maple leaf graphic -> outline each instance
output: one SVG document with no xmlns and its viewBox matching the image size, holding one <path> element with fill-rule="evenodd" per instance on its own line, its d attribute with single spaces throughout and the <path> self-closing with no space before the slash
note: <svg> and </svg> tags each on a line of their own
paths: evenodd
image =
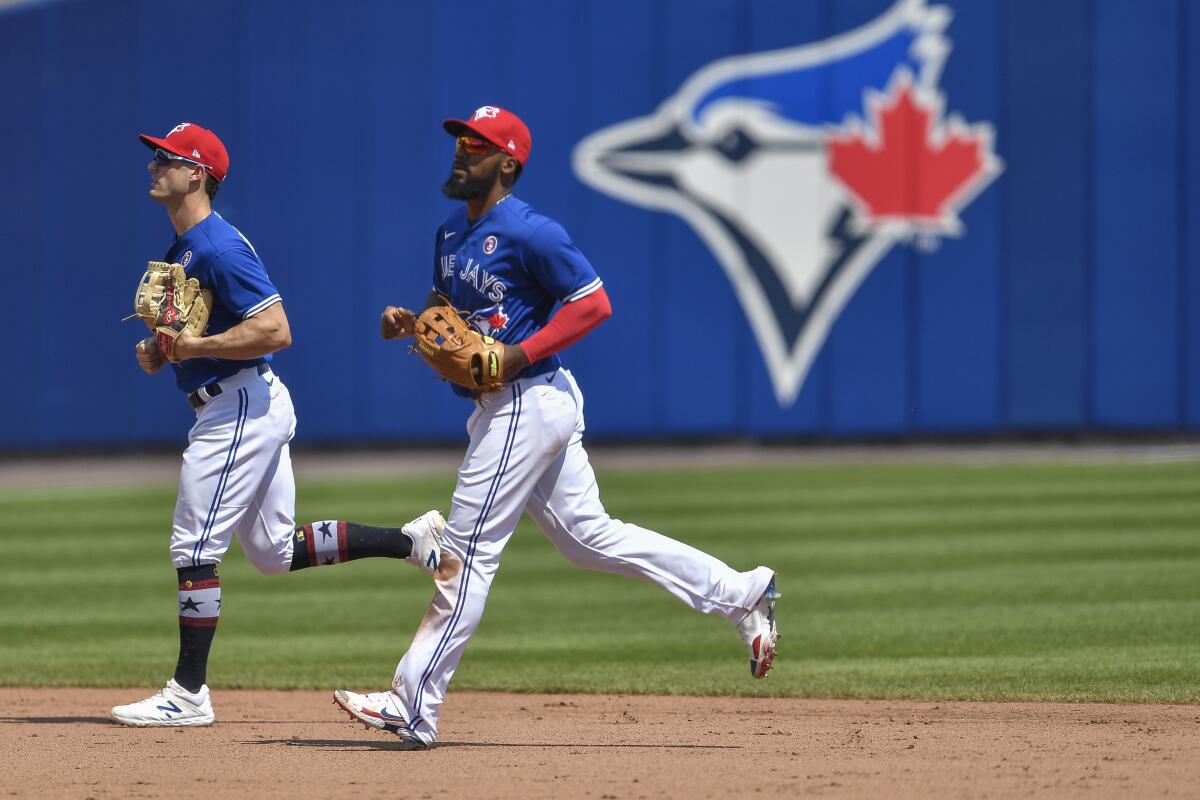
<svg viewBox="0 0 1200 800">
<path fill-rule="evenodd" d="M 869 105 L 874 130 L 863 130 L 862 125 L 852 125 L 849 132 L 831 135 L 828 146 L 830 155 L 829 168 L 856 200 L 861 213 L 872 223 L 899 221 L 945 233 L 960 233 L 957 212 L 1001 170 L 992 150 L 992 135 L 989 125 L 967 126 L 957 119 L 942 125 L 940 102 L 936 96 L 925 101 L 914 92 L 910 80 L 903 77 L 894 82 L 887 95 L 874 99 Z"/>
</svg>

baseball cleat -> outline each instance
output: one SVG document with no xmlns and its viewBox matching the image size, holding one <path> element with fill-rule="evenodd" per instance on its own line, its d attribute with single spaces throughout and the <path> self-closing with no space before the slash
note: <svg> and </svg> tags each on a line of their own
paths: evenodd
<svg viewBox="0 0 1200 800">
<path fill-rule="evenodd" d="M 442 554 L 442 532 L 446 523 L 441 514 L 436 510 L 431 510 L 401 527 L 402 531 L 410 537 L 413 543 L 412 550 L 408 559 L 426 574 L 434 574 L 441 562 Z"/>
<path fill-rule="evenodd" d="M 368 728 L 394 734 L 402 740 L 401 750 L 417 750 L 428 749 L 430 745 L 420 740 L 411 730 L 398 704 L 396 695 L 391 691 L 383 691 L 362 694 L 340 689 L 334 691 L 334 702 L 350 716 Z"/>
<path fill-rule="evenodd" d="M 765 590 L 754 606 L 737 625 L 740 634 L 750 653 L 750 670 L 753 678 L 761 679 L 769 673 L 775 656 L 777 643 L 780 636 L 776 627 L 774 609 L 776 600 L 781 596 L 776 587 L 775 578 L 773 575 Z"/>
<path fill-rule="evenodd" d="M 146 700 L 112 708 L 111 715 L 116 722 L 124 725 L 142 727 L 175 727 L 212 725 L 215 719 L 208 688 L 205 684 L 195 695 L 187 691 L 172 678 L 161 691 Z"/>
</svg>

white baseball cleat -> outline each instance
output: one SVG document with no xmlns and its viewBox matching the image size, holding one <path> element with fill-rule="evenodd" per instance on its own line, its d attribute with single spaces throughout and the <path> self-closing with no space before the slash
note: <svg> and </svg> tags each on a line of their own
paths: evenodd
<svg viewBox="0 0 1200 800">
<path fill-rule="evenodd" d="M 203 685 L 197 693 L 189 693 L 172 678 L 161 691 L 146 700 L 112 708 L 111 715 L 116 722 L 129 726 L 146 727 L 150 726 L 161 727 L 203 726 L 214 724 L 215 718 L 207 685 Z"/>
<path fill-rule="evenodd" d="M 434 574 L 441 562 L 442 554 L 442 532 L 446 523 L 439 511 L 431 510 L 401 527 L 402 531 L 413 540 L 412 551 L 408 559 L 426 574 Z"/>
<path fill-rule="evenodd" d="M 776 653 L 776 646 L 780 636 L 776 627 L 774 611 L 775 601 L 781 596 L 776 587 L 774 574 L 765 590 L 753 607 L 737 625 L 740 634 L 750 653 L 750 672 L 755 679 L 763 678 L 769 673 Z"/>
<path fill-rule="evenodd" d="M 396 694 L 391 691 L 382 691 L 362 694 L 340 689 L 334 691 L 334 702 L 354 719 L 372 729 L 395 734 L 402 740 L 401 750 L 415 750 L 428 749 L 430 745 L 420 740 L 412 731 L 398 704 Z"/>
</svg>

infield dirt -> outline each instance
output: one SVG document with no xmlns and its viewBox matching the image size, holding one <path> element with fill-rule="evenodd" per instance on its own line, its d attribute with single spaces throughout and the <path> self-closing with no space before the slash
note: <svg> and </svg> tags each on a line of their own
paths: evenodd
<svg viewBox="0 0 1200 800">
<path fill-rule="evenodd" d="M 217 725 L 195 729 L 133 729 L 116 726 L 107 717 L 108 708 L 141 694 L 127 689 L 14 689 L 0 689 L 0 747 L 6 755 L 0 796 L 61 798 L 274 797 L 305 798 L 586 798 L 867 797 L 1195 797 L 1200 786 L 1200 706 L 931 702 L 451 693 L 444 708 L 440 745 L 428 752 L 402 752 L 395 738 L 354 724 L 332 704 L 330 692 L 216 691 Z"/>
</svg>

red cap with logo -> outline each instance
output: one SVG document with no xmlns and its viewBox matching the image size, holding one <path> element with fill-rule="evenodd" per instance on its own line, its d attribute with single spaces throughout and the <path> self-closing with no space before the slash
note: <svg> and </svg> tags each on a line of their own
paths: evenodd
<svg viewBox="0 0 1200 800">
<path fill-rule="evenodd" d="M 531 152 L 531 136 L 529 130 L 519 117 L 511 112 L 497 106 L 486 105 L 477 109 L 468 120 L 448 119 L 443 122 L 444 129 L 453 136 L 473 135 L 486 140 L 512 156 L 524 166 Z"/>
<path fill-rule="evenodd" d="M 225 178 L 229 165 L 229 158 L 223 143 L 212 131 L 190 122 L 184 122 L 176 126 L 161 139 L 140 133 L 139 138 L 147 147 L 154 149 L 161 148 L 171 153 L 198 163 L 219 182 Z"/>
</svg>

